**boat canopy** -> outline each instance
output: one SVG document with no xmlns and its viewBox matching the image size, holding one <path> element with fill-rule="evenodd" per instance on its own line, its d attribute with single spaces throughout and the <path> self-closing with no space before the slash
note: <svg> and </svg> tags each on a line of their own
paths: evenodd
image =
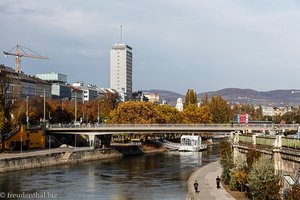
<svg viewBox="0 0 300 200">
<path fill-rule="evenodd" d="M 201 145 L 201 137 L 199 136 L 186 135 L 182 135 L 181 138 L 181 145 L 190 145 L 194 146 L 197 145 L 195 146 Z"/>
</svg>

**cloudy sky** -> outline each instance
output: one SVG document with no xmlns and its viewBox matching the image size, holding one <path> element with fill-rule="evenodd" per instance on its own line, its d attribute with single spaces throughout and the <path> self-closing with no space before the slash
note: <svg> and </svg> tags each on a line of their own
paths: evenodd
<svg viewBox="0 0 300 200">
<path fill-rule="evenodd" d="M 18 44 L 31 49 L 50 58 L 49 60 L 27 59 L 22 60 L 21 70 L 28 74 L 34 74 L 54 71 L 68 75 L 68 82 L 82 81 L 104 87 L 109 87 L 109 51 L 112 44 L 120 43 L 120 25 L 123 25 L 123 41 L 133 48 L 134 63 L 133 70 L 133 84 L 134 90 L 147 89 L 165 89 L 183 93 L 190 87 L 198 92 L 213 91 L 229 87 L 248 88 L 264 91 L 278 89 L 295 89 L 300 87 L 300 1 L 293 0 L 186 0 L 88 0 L 0 0 L 0 51 L 9 50 Z M 0 56 L 0 63 L 13 67 L 15 66 L 14 58 Z"/>
</svg>

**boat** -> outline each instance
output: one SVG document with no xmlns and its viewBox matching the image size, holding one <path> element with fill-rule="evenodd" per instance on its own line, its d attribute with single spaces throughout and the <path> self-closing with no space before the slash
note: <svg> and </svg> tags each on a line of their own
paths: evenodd
<svg viewBox="0 0 300 200">
<path fill-rule="evenodd" d="M 206 144 L 202 144 L 201 136 L 187 135 L 182 135 L 180 140 L 181 142 L 179 147 L 178 145 L 178 150 L 181 151 L 185 151 L 192 152 L 199 151 L 207 149 L 207 145 Z"/>
</svg>

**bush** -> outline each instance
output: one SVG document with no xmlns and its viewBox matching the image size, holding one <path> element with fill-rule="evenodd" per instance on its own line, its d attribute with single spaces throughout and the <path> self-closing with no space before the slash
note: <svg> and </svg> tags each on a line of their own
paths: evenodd
<svg viewBox="0 0 300 200">
<path fill-rule="evenodd" d="M 247 174 L 246 165 L 246 159 L 245 157 L 240 155 L 241 156 L 238 156 L 235 162 L 235 167 L 232 173 L 231 174 L 230 186 L 231 190 L 236 190 L 243 191 L 244 187 L 244 186 L 247 182 L 248 172 Z"/>
<path fill-rule="evenodd" d="M 275 171 L 273 163 L 273 161 L 270 157 L 266 155 L 262 155 L 257 161 L 255 161 L 250 171 L 249 176 L 248 183 L 249 181 L 249 188 L 250 188 L 253 199 L 262 200 L 277 200 L 281 199 L 280 191 L 281 187 L 280 183 L 279 185 L 280 177 L 276 175 L 275 176 Z"/>
<path fill-rule="evenodd" d="M 223 179 L 225 184 L 227 185 L 230 183 L 231 173 L 232 170 L 234 166 L 233 157 L 233 153 L 230 142 L 227 140 L 226 140 L 220 143 L 220 163 L 223 170 L 222 173 L 222 179 Z"/>
<path fill-rule="evenodd" d="M 300 185 L 296 185 L 292 186 L 292 187 L 290 191 L 288 191 L 287 196 L 287 200 L 299 200 L 300 198 Z"/>
</svg>

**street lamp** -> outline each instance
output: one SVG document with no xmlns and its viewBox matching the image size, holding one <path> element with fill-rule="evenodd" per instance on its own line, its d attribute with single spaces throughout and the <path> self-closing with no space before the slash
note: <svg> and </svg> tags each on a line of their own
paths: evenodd
<svg viewBox="0 0 300 200">
<path fill-rule="evenodd" d="M 43 120 L 45 123 L 46 119 L 46 93 L 44 88 L 44 118 Z"/>
<path fill-rule="evenodd" d="M 99 100 L 98 98 L 97 111 L 97 119 L 99 125 L 99 119 L 100 121 L 99 114 Z"/>
<path fill-rule="evenodd" d="M 29 128 L 29 111 L 28 106 L 29 96 L 27 96 L 26 99 L 26 120 L 27 128 Z"/>
<path fill-rule="evenodd" d="M 75 102 L 74 100 L 75 104 L 75 114 L 74 125 L 76 123 L 77 119 L 77 91 L 75 91 Z"/>
</svg>

